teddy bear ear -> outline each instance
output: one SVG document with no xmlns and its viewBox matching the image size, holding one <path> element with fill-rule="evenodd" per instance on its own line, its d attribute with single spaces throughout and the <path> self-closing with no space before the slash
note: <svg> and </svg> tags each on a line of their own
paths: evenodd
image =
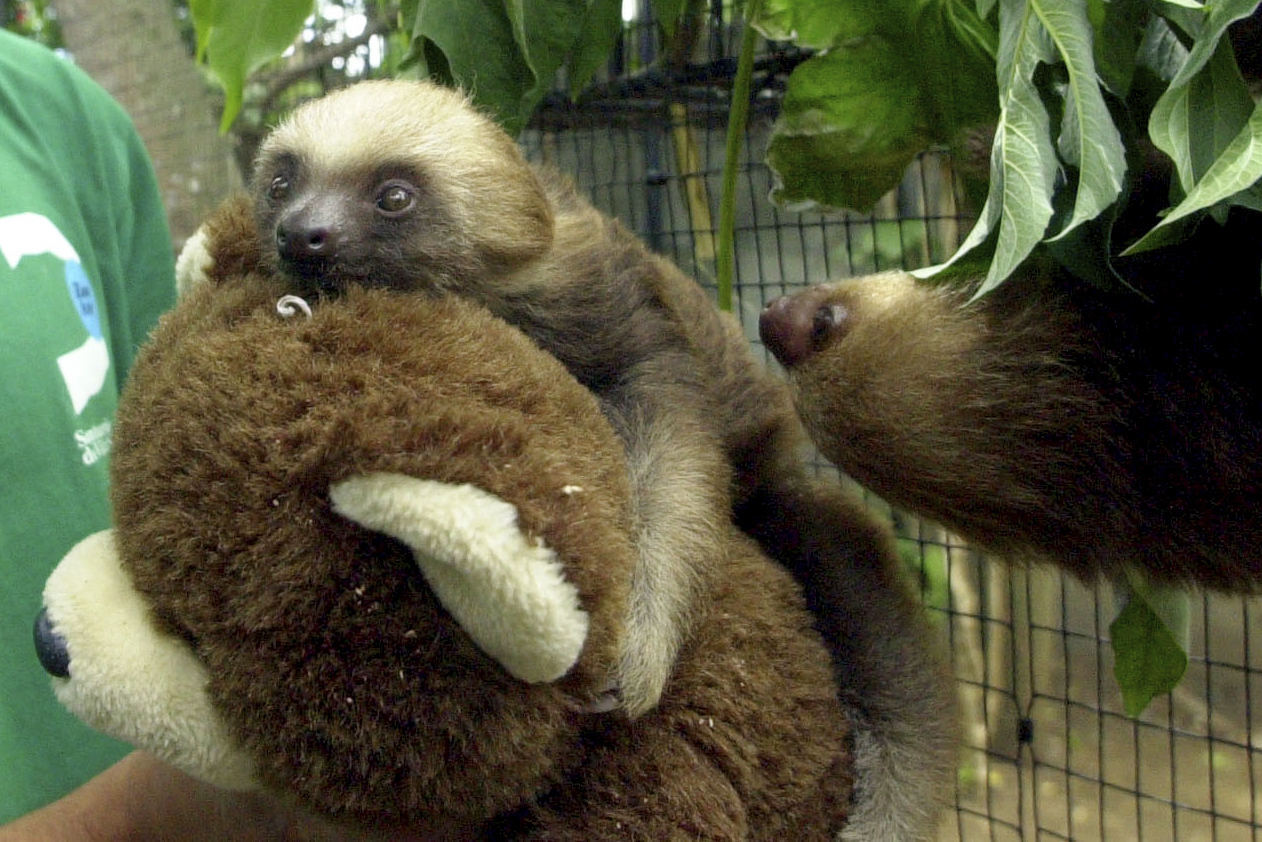
<svg viewBox="0 0 1262 842">
<path fill-rule="evenodd" d="M 368 529 L 386 534 L 406 543 L 439 601 L 484 652 L 501 664 L 514 677 L 530 683 L 553 682 L 565 675 L 578 659 L 587 636 L 590 618 L 580 606 L 578 589 L 565 576 L 563 566 L 555 552 L 539 541 L 529 539 L 518 527 L 516 507 L 501 498 L 469 484 L 451 484 L 392 473 L 370 473 L 351 477 L 335 484 L 329 489 L 334 511 Z"/>
</svg>

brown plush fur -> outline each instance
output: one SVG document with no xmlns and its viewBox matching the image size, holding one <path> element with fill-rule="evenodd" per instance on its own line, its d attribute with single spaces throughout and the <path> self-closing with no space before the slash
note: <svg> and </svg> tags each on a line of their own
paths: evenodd
<svg viewBox="0 0 1262 842">
<path fill-rule="evenodd" d="M 970 304 L 971 286 L 946 290 L 895 272 L 824 285 L 772 304 L 763 318 L 763 338 L 786 365 L 800 411 L 821 449 L 843 469 L 894 503 L 941 521 L 1000 555 L 1054 561 L 1082 577 L 1117 576 L 1130 564 L 1159 580 L 1249 592 L 1262 588 L 1262 365 L 1262 300 L 1258 292 L 1259 215 L 1235 212 L 1226 228 L 1209 221 L 1184 245 L 1117 262 L 1130 289 L 1105 292 L 1074 278 L 1040 269 L 1034 260 L 998 290 Z M 1131 217 L 1165 202 L 1164 186 L 1155 205 L 1137 194 L 1124 221 L 1141 232 L 1147 228 Z"/>
<path fill-rule="evenodd" d="M 395 293 L 362 289 L 285 320 L 273 310 L 282 288 L 262 275 L 203 283 L 164 319 L 134 367 L 118 416 L 113 462 L 117 541 L 124 563 L 166 627 L 189 641 L 210 670 L 212 700 L 257 762 L 265 785 L 325 815 L 354 823 L 451 820 L 485 824 L 487 838 L 826 839 L 845 823 L 852 781 L 849 722 L 840 705 L 829 657 L 791 579 L 730 526 L 715 548 L 716 585 L 695 608 L 698 619 L 658 708 L 639 718 L 577 710 L 602 690 L 623 629 L 635 552 L 627 472 L 621 446 L 592 395 L 523 335 L 466 300 L 444 296 L 401 308 Z M 332 514 L 326 495 L 331 482 L 374 469 L 478 486 L 516 504 L 522 529 L 557 551 L 593 622 L 577 667 L 556 684 L 522 684 L 479 650 L 435 600 L 406 548 Z"/>
<path fill-rule="evenodd" d="M 856 808 L 861 837 L 902 838 L 929 833 L 955 774 L 953 689 L 939 648 L 901 582 L 886 534 L 834 486 L 810 479 L 799 455 L 804 439 L 787 390 L 753 358 L 738 323 L 718 311 L 706 291 L 580 197 L 562 175 L 527 164 L 511 140 L 456 93 L 423 83 L 382 82 L 356 85 L 299 108 L 262 145 L 252 185 L 262 252 L 303 294 L 335 296 L 355 287 L 383 287 L 417 296 L 449 291 L 475 299 L 531 336 L 597 396 L 625 446 L 631 475 L 637 561 L 626 646 L 615 674 L 628 710 L 637 713 L 650 708 L 680 646 L 694 631 L 690 607 L 717 584 L 713 546 L 726 543 L 726 512 L 808 588 L 808 601 L 826 635 L 868 745 Z M 402 189 L 414 199 L 403 211 L 378 212 L 390 189 Z"/>
</svg>

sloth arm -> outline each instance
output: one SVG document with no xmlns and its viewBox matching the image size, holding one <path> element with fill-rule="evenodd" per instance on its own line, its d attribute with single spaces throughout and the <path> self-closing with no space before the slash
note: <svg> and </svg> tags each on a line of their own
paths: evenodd
<svg viewBox="0 0 1262 842">
<path fill-rule="evenodd" d="M 618 387 L 602 396 L 604 408 L 626 448 L 631 487 L 634 540 L 639 556 L 633 578 L 629 621 L 616 677 L 625 708 L 635 716 L 654 706 L 673 668 L 678 653 L 696 621 L 697 606 L 705 604 L 713 575 L 721 568 L 725 544 L 728 475 L 719 440 L 706 427 L 705 416 L 698 404 L 700 390 L 663 372 L 676 364 L 657 359 L 633 367 Z"/>
</svg>

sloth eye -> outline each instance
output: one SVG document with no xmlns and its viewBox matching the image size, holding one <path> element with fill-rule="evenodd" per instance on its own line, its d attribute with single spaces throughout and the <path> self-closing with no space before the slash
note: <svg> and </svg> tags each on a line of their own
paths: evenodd
<svg viewBox="0 0 1262 842">
<path fill-rule="evenodd" d="M 268 189 L 268 195 L 271 200 L 280 200 L 285 198 L 288 194 L 290 190 L 290 181 L 286 176 L 278 175 L 271 180 Z"/>
<path fill-rule="evenodd" d="M 376 200 L 376 205 L 379 209 L 388 214 L 399 214 L 409 209 L 413 203 L 413 192 L 408 186 L 398 183 L 392 183 L 385 186 L 379 193 Z"/>
<path fill-rule="evenodd" d="M 817 347 L 821 346 L 838 326 L 844 323 L 849 314 L 843 306 L 836 304 L 819 307 L 813 315 L 811 329 L 811 343 Z"/>
</svg>

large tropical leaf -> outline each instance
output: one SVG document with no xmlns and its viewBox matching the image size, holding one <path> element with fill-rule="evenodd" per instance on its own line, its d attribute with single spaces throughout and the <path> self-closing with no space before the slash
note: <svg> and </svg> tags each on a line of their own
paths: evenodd
<svg viewBox="0 0 1262 842">
<path fill-rule="evenodd" d="M 1123 696 L 1124 708 L 1129 715 L 1138 716 L 1154 698 L 1172 690 L 1183 677 L 1187 666 L 1189 600 L 1186 590 L 1155 588 L 1131 576 L 1124 589 L 1123 607 L 1110 625 L 1110 640 L 1114 655 L 1114 675 Z"/>
<path fill-rule="evenodd" d="M 250 74 L 279 55 L 294 42 L 314 7 L 313 0 L 271 0 L 264 2 L 249 0 L 190 0 L 190 11 L 197 34 L 198 59 L 205 61 L 210 71 L 225 91 L 225 103 L 220 130 L 225 132 L 240 111 L 245 83 Z"/>
<path fill-rule="evenodd" d="M 952 143 L 963 128 L 991 123 L 997 110 L 993 74 L 994 32 L 967 3 L 956 0 L 896 0 L 882 5 L 856 0 L 766 0 L 752 23 L 767 38 L 791 41 L 819 52 L 790 75 L 781 114 L 769 145 L 768 160 L 777 184 L 772 198 L 796 208 L 851 208 L 865 210 L 898 183 L 914 156 L 932 143 Z"/>
<path fill-rule="evenodd" d="M 413 51 L 433 65 L 434 50 L 442 54 L 441 77 L 470 91 L 475 102 L 490 113 L 513 135 L 519 132 L 544 95 L 554 86 L 557 71 L 568 63 L 577 82 L 584 83 L 607 56 L 622 25 L 618 0 L 462 0 L 458 4 L 447 0 L 416 0 L 415 11 L 408 14 L 412 24 Z"/>
<path fill-rule="evenodd" d="M 1087 18 L 1085 0 L 1030 0 L 1027 7 L 1046 31 L 1055 53 L 1054 60 L 1064 65 L 1067 81 L 1064 90 L 1061 126 L 1057 146 L 1061 159 L 1076 172 L 1077 180 L 1073 209 L 1069 219 L 1055 236 L 1060 238 L 1083 223 L 1093 219 L 1113 204 L 1121 193 L 1126 171 L 1126 156 L 1121 136 L 1105 103 L 1095 65 L 1093 45 L 1093 31 Z"/>
<path fill-rule="evenodd" d="M 929 118 L 903 55 L 883 40 L 869 39 L 829 51 L 798 66 L 791 75 L 779 119 L 768 149 L 768 161 L 777 181 L 772 198 L 787 205 L 864 208 L 871 206 L 899 180 L 911 159 L 929 143 Z"/>
<path fill-rule="evenodd" d="M 1176 239 L 1185 229 L 1184 222 L 1194 215 L 1223 203 L 1238 204 L 1260 210 L 1257 192 L 1254 188 L 1262 174 L 1262 108 L 1255 106 L 1249 119 L 1200 179 L 1195 183 L 1184 199 L 1165 216 L 1160 223 L 1125 252 L 1131 254 L 1168 244 Z"/>
</svg>

